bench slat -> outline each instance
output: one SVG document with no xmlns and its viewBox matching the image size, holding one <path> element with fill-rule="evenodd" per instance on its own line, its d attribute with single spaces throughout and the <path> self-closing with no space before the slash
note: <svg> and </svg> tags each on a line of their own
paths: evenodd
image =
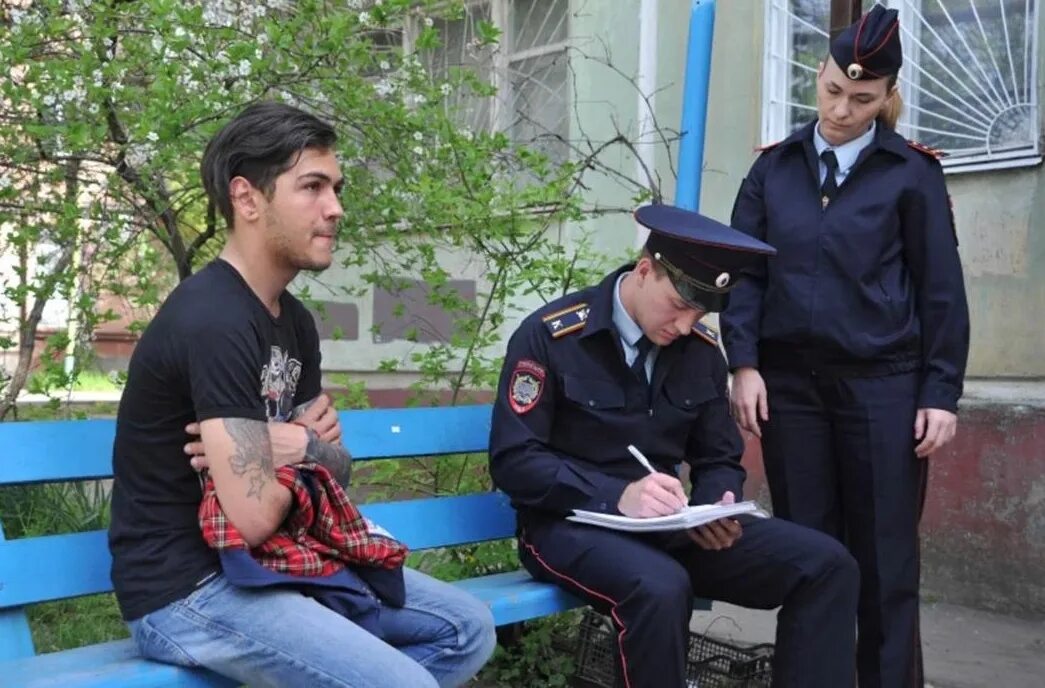
<svg viewBox="0 0 1045 688">
<path fill-rule="evenodd" d="M 104 530 L 0 542 L 0 609 L 53 600 L 112 591 L 109 573 L 111 562 Z M 514 537 L 515 518 L 507 499 L 502 493 L 491 492 L 456 496 L 362 505 L 362 512 L 415 550 Z"/>
<path fill-rule="evenodd" d="M 485 452 L 488 444 L 491 412 L 491 405 L 400 409 L 375 409 L 344 411 L 339 413 L 346 445 L 354 457 L 360 460 L 462 453 Z M 106 478 L 112 475 L 111 457 L 115 426 L 115 420 L 100 420 L 17 422 L 0 423 L 0 485 Z"/>
<path fill-rule="evenodd" d="M 232 688 L 241 684 L 206 670 L 192 670 L 144 660 L 139 655 L 133 642 L 129 639 L 87 646 L 60 652 L 51 653 L 0 664 L 4 685 L 32 688 L 63 688 L 74 685 L 78 688 L 109 688 L 114 685 L 123 688 Z"/>
</svg>

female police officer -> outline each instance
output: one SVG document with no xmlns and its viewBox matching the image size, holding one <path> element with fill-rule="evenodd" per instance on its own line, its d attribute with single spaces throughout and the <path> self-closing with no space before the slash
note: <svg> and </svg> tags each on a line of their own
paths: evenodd
<svg viewBox="0 0 1045 688">
<path fill-rule="evenodd" d="M 779 255 L 761 262 L 737 287 L 722 318 L 725 349 L 734 375 L 732 409 L 740 425 L 761 438 L 775 514 L 831 534 L 845 542 L 860 565 L 862 579 L 859 612 L 858 677 L 861 688 L 922 686 L 918 612 L 919 564 L 918 525 L 926 481 L 926 457 L 953 438 L 968 349 L 968 313 L 953 221 L 941 167 L 933 151 L 904 140 L 893 129 L 900 105 L 895 83 L 902 59 L 897 13 L 877 5 L 835 39 L 817 78 L 818 119 L 762 153 L 740 187 L 731 225 L 775 246 Z"/>
</svg>

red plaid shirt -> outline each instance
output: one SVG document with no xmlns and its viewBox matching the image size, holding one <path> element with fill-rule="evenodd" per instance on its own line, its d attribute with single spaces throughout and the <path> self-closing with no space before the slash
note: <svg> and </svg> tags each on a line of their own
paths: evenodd
<svg viewBox="0 0 1045 688">
<path fill-rule="evenodd" d="M 303 576 L 329 576 L 348 566 L 366 566 L 393 569 L 402 565 L 408 550 L 406 546 L 389 537 L 371 530 L 367 521 L 350 501 L 343 489 L 322 465 L 310 463 L 279 467 L 276 472 L 278 482 L 292 491 L 293 501 L 290 512 L 278 530 L 261 545 L 250 550 L 252 557 L 267 569 L 285 574 Z M 250 549 L 239 533 L 222 511 L 212 479 L 208 476 L 205 481 L 203 498 L 198 512 L 200 526 L 205 540 L 212 549 Z M 303 474 L 307 471 L 315 474 L 316 499 L 315 504 Z"/>
</svg>

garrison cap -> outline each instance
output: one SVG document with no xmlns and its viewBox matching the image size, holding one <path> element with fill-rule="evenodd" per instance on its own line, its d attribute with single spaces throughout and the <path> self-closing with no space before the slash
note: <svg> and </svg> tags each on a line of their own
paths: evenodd
<svg viewBox="0 0 1045 688">
<path fill-rule="evenodd" d="M 639 207 L 635 212 L 635 220 L 650 230 L 645 247 L 657 262 L 664 266 L 674 287 L 689 305 L 706 312 L 721 312 L 728 302 L 728 293 L 737 283 L 741 271 L 763 257 L 775 255 L 777 251 L 773 247 L 746 234 L 695 212 L 672 206 L 656 204 Z"/>
<path fill-rule="evenodd" d="M 845 29 L 831 42 L 830 53 L 836 63 L 851 80 L 869 80 L 897 75 L 902 64 L 902 51 L 897 9 L 888 9 L 876 3 L 860 20 Z"/>
</svg>

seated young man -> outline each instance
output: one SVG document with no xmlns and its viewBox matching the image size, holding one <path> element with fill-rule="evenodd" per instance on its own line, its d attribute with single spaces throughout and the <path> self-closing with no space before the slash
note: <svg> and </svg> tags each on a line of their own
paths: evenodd
<svg viewBox="0 0 1045 688">
<path fill-rule="evenodd" d="M 208 143 L 200 169 L 208 196 L 227 221 L 230 234 L 218 258 L 175 288 L 145 331 L 131 358 L 127 385 L 118 411 L 110 540 L 113 585 L 123 614 L 144 657 L 190 667 L 204 667 L 252 686 L 458 686 L 472 678 L 495 649 L 494 623 L 485 605 L 455 587 L 406 568 L 403 606 L 382 606 L 370 631 L 293 587 L 244 588 L 231 584 L 201 533 L 199 515 L 204 483 L 186 456 L 187 427 L 199 433 L 204 462 L 224 516 L 250 548 L 263 544 L 277 532 L 291 508 L 291 491 L 275 478 L 280 467 L 318 462 L 346 482 L 352 460 L 341 445 L 336 416 L 321 392 L 319 337 L 310 313 L 285 288 L 301 270 L 322 271 L 331 264 L 342 207 L 337 196 L 343 181 L 334 151 L 336 134 L 328 124 L 294 107 L 260 102 L 237 115 Z"/>
</svg>

